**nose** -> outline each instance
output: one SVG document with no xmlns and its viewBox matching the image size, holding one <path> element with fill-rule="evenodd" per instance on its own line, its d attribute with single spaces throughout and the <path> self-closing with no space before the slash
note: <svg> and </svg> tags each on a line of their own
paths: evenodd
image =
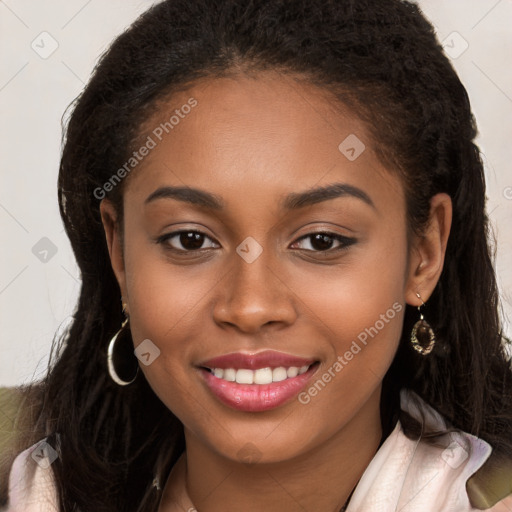
<svg viewBox="0 0 512 512">
<path fill-rule="evenodd" d="M 216 302 L 213 313 L 215 322 L 222 326 L 229 325 L 244 333 L 254 334 L 266 329 L 270 326 L 274 328 L 281 328 L 293 324 L 297 317 L 297 309 L 294 303 L 294 293 L 285 282 L 275 263 L 263 252 L 259 258 L 251 263 L 245 262 L 237 253 L 233 255 L 234 262 L 232 269 L 223 279 L 219 289 L 219 297 Z"/>
</svg>

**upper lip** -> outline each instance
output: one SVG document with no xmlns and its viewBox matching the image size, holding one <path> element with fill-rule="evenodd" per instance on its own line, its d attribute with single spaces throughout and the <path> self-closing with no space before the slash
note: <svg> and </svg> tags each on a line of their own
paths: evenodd
<svg viewBox="0 0 512 512">
<path fill-rule="evenodd" d="M 248 369 L 255 370 L 270 367 L 270 368 L 285 367 L 300 367 L 313 364 L 316 360 L 309 358 L 304 358 L 276 351 L 268 350 L 252 354 L 239 352 L 226 354 L 202 362 L 197 366 L 213 369 L 213 368 L 226 369 L 230 368 L 239 369 Z"/>
</svg>

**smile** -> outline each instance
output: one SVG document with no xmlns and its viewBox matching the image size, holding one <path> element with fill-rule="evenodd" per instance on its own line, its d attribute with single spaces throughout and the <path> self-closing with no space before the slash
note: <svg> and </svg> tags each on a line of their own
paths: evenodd
<svg viewBox="0 0 512 512">
<path fill-rule="evenodd" d="M 237 410 L 247 412 L 261 412 L 276 408 L 288 402 L 300 393 L 320 365 L 318 361 L 298 357 L 273 351 L 266 351 L 256 354 L 232 353 L 202 362 L 198 366 L 201 377 L 208 390 L 225 405 Z"/>
<path fill-rule="evenodd" d="M 283 367 L 272 368 L 268 367 L 256 370 L 244 369 L 236 369 L 230 368 L 226 369 L 218 368 L 209 369 L 214 376 L 229 382 L 235 382 L 241 384 L 249 384 L 260 385 L 269 384 L 273 382 L 281 382 L 290 378 L 293 378 L 304 373 L 309 369 L 310 365 L 305 365 L 301 367 L 292 366 L 287 368 Z"/>
</svg>

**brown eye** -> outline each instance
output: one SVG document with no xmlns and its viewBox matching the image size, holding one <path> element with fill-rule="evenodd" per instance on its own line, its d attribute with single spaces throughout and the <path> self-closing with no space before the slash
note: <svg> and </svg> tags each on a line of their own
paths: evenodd
<svg viewBox="0 0 512 512">
<path fill-rule="evenodd" d="M 333 233 L 320 232 L 318 233 L 312 233 L 300 238 L 294 245 L 295 245 L 302 241 L 309 240 L 309 241 L 303 249 L 308 251 L 319 252 L 335 251 L 344 249 L 356 242 L 355 238 L 350 238 Z M 337 242 L 338 246 L 333 247 Z"/>
<path fill-rule="evenodd" d="M 202 247 L 206 240 L 207 241 L 213 242 L 212 239 L 202 232 L 189 230 L 190 231 L 178 231 L 164 235 L 158 239 L 158 243 L 170 246 L 169 249 L 181 252 L 190 252 L 215 247 L 214 243 L 206 247 Z"/>
</svg>

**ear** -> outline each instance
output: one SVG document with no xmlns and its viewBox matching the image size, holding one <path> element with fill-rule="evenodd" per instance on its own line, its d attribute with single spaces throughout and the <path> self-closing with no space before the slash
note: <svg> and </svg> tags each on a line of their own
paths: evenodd
<svg viewBox="0 0 512 512">
<path fill-rule="evenodd" d="M 100 204 L 100 212 L 110 258 L 112 267 L 120 288 L 122 297 L 128 302 L 128 296 L 127 298 L 125 272 L 122 243 L 121 228 L 118 218 L 117 212 L 112 202 L 107 199 L 103 199 Z"/>
<path fill-rule="evenodd" d="M 452 204 L 451 199 L 446 193 L 440 193 L 431 198 L 429 219 L 423 235 L 414 237 L 411 246 L 407 281 L 405 293 L 406 302 L 411 305 L 418 306 L 422 304 L 422 300 L 426 303 L 438 283 L 444 265 L 444 261 L 452 220 Z M 417 294 L 421 296 L 420 300 Z"/>
</svg>

